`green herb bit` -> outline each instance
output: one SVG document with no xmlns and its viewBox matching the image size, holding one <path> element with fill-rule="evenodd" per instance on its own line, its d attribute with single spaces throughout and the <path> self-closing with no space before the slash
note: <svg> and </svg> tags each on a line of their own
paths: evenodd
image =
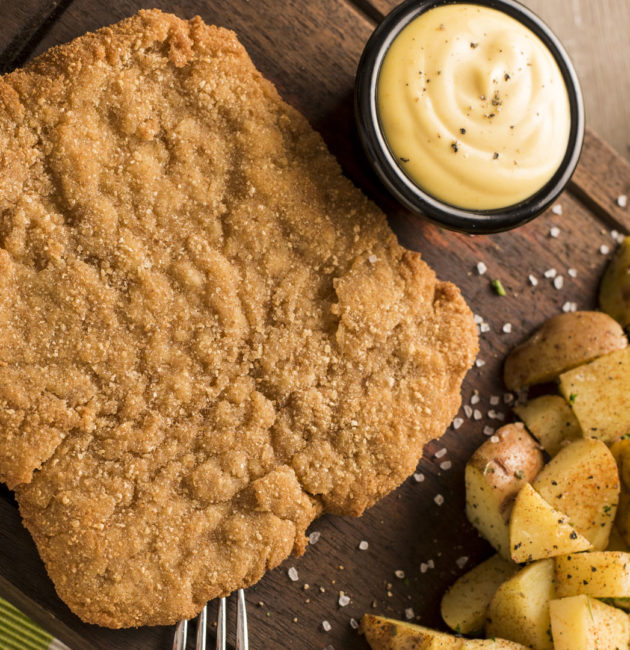
<svg viewBox="0 0 630 650">
<path fill-rule="evenodd" d="M 491 284 L 493 288 L 497 295 L 502 296 L 506 296 L 507 294 L 503 285 L 500 279 L 494 279 Z"/>
<path fill-rule="evenodd" d="M 569 401 L 570 405 L 574 405 L 577 399 L 577 393 L 570 393 L 569 397 Z"/>
</svg>

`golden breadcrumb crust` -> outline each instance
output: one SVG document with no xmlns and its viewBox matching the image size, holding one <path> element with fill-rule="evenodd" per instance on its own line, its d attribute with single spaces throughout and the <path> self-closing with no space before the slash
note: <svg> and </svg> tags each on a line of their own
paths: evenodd
<svg viewBox="0 0 630 650">
<path fill-rule="evenodd" d="M 442 433 L 458 408 L 460 384 L 478 349 L 471 313 L 453 284 L 439 282 L 419 255 L 400 248 L 382 213 L 345 178 L 321 140 L 298 112 L 286 105 L 256 69 L 232 32 L 155 11 L 141 11 L 138 15 L 51 50 L 24 68 L 0 78 L 0 479 L 16 490 L 21 512 L 61 598 L 85 621 L 112 627 L 166 624 L 194 616 L 206 601 L 252 584 L 291 553 L 303 552 L 307 525 L 323 511 L 357 516 L 412 472 L 426 442 Z"/>
</svg>

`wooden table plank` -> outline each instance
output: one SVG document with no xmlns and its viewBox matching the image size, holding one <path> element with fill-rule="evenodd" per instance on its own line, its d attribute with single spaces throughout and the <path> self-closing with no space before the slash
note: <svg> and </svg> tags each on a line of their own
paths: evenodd
<svg viewBox="0 0 630 650">
<path fill-rule="evenodd" d="M 4 73 L 17 65 L 21 65 L 44 35 L 72 0 L 8 0 L 3 0 L 0 5 L 0 73 Z"/>
<path fill-rule="evenodd" d="M 422 623 L 439 625 L 439 599 L 445 587 L 461 572 L 455 561 L 463 555 L 470 557 L 469 566 L 489 553 L 489 546 L 477 537 L 463 516 L 463 465 L 474 448 L 483 440 L 482 427 L 499 425 L 486 417 L 490 395 L 501 395 L 500 366 L 506 351 L 548 316 L 558 312 L 565 301 L 575 301 L 582 309 L 594 306 L 596 282 L 606 260 L 598 251 L 600 244 L 613 244 L 601 215 L 627 223 L 625 213 L 616 211 L 604 197 L 616 196 L 627 174 L 619 159 L 589 134 L 580 174 L 576 176 L 575 191 L 561 197 L 562 216 L 550 212 L 520 230 L 487 237 L 474 237 L 446 232 L 401 209 L 385 194 L 362 156 L 352 121 L 352 89 L 354 72 L 361 50 L 373 27 L 364 0 L 357 0 L 361 10 L 343 2 L 313 0 L 309 3 L 235 0 L 154 2 L 75 0 L 48 32 L 37 51 L 133 13 L 139 6 L 158 6 L 188 18 L 198 12 L 207 21 L 235 28 L 259 68 L 276 83 L 283 96 L 306 114 L 321 132 L 351 178 L 386 210 L 402 244 L 421 252 L 442 278 L 457 282 L 475 312 L 487 319 L 492 331 L 482 338 L 480 357 L 486 364 L 470 372 L 463 389 L 465 403 L 478 390 L 483 420 L 466 422 L 457 432 L 451 430 L 440 440 L 428 444 L 418 468 L 425 478 L 420 484 L 412 478 L 359 519 L 324 517 L 311 527 L 323 535 L 299 560 L 289 560 L 247 592 L 252 647 L 274 650 L 292 645 L 297 648 L 367 648 L 348 622 L 369 610 L 404 618 L 405 609 L 412 606 Z M 80 635 L 86 648 L 167 648 L 173 631 L 164 627 L 116 632 L 82 624 L 57 598 L 14 507 L 0 499 L 0 574 L 22 593 L 26 608 L 32 600 L 52 612 L 63 625 Z M 565 278 L 565 287 L 559 292 L 541 275 L 552 266 Z M 453 468 L 444 472 L 434 452 L 446 446 Z M 491 292 L 490 279 L 501 278 L 509 294 L 502 299 Z M 589 168 L 601 169 L 600 161 L 609 169 L 604 177 L 592 182 Z M 337 605 L 341 589 L 353 599 L 346 608 Z M 299 580 L 291 583 L 285 571 L 291 566 L 298 568 Z M 482 259 L 490 270 L 480 277 L 474 268 Z M 535 273 L 541 283 L 535 288 L 528 284 L 528 273 Z M 548 237 L 552 224 L 561 228 L 559 239 Z M 361 553 L 356 549 L 360 540 L 369 540 L 369 549 Z M 439 493 L 445 497 L 445 504 L 438 508 L 432 498 Z M 419 567 L 431 559 L 436 567 L 423 573 Z M 326 618 L 332 625 L 331 633 L 322 632 L 321 623 Z M 569 278 L 568 267 L 580 269 L 576 279 Z M 500 332 L 506 321 L 514 327 L 510 334 Z M 407 579 L 396 579 L 396 570 L 404 570 Z"/>
</svg>

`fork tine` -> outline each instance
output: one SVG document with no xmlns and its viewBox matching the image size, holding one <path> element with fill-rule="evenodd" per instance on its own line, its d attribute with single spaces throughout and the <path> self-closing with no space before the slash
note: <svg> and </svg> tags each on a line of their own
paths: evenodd
<svg viewBox="0 0 630 650">
<path fill-rule="evenodd" d="M 245 595 L 243 589 L 239 589 L 238 592 L 237 621 L 237 629 L 236 650 L 248 650 L 249 646 L 248 641 L 248 632 L 247 619 Z"/>
<path fill-rule="evenodd" d="M 196 645 L 196 650 L 206 650 L 206 638 L 207 616 L 207 606 L 204 606 L 198 617 L 197 622 Z"/>
<path fill-rule="evenodd" d="M 217 625 L 216 650 L 226 650 L 226 598 L 220 598 Z"/>
<path fill-rule="evenodd" d="M 187 638 L 187 630 L 188 620 L 183 620 L 177 623 L 173 644 L 173 650 L 185 650 Z"/>
</svg>

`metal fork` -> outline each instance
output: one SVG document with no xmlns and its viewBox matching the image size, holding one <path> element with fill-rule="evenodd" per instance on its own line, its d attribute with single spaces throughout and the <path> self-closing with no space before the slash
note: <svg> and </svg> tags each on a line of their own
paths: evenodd
<svg viewBox="0 0 630 650">
<path fill-rule="evenodd" d="M 243 589 L 239 589 L 237 605 L 237 627 L 236 650 L 249 650 L 245 596 Z M 216 650 L 226 650 L 226 598 L 220 598 L 217 623 Z M 197 618 L 196 650 L 206 650 L 207 604 Z M 184 620 L 177 623 L 173 644 L 173 650 L 185 650 L 187 641 L 188 621 Z"/>
</svg>

